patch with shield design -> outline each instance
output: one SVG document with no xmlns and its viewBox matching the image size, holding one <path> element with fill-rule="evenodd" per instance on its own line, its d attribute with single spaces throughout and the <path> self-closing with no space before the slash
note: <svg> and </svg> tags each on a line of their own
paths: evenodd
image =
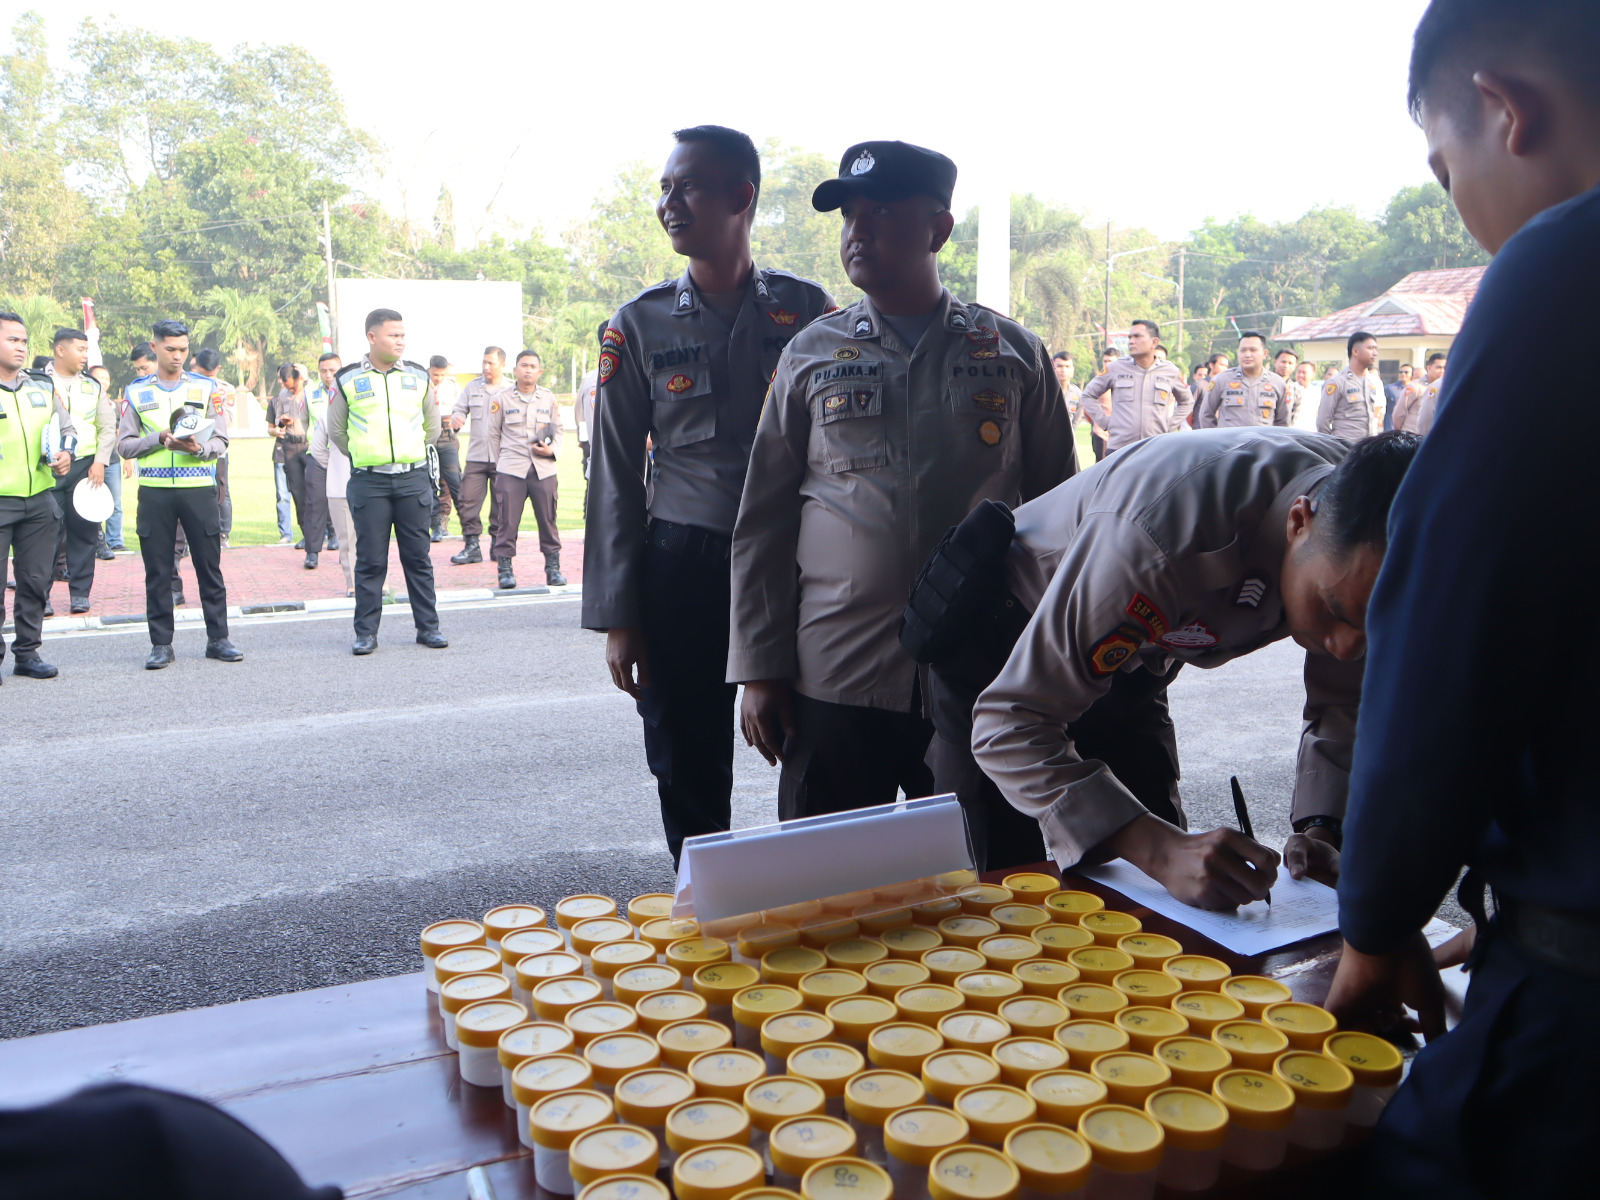
<svg viewBox="0 0 1600 1200">
<path fill-rule="evenodd" d="M 1007 405 L 1007 400 L 1005 395 L 994 389 L 984 389 L 972 395 L 972 402 L 983 411 L 995 413 L 1005 413 Z"/>
<path fill-rule="evenodd" d="M 608 380 L 614 372 L 619 362 L 619 357 L 614 351 L 606 350 L 601 353 L 598 366 L 598 380 L 603 383 Z"/>
<path fill-rule="evenodd" d="M 866 412 L 870 406 L 876 392 L 869 389 L 863 389 L 854 391 L 853 398 L 857 409 L 862 412 Z"/>
<path fill-rule="evenodd" d="M 1111 675 L 1123 667 L 1138 650 L 1144 638 L 1143 632 L 1134 625 L 1125 623 L 1119 625 L 1092 648 L 1088 660 L 1091 673 L 1102 678 Z"/>
</svg>

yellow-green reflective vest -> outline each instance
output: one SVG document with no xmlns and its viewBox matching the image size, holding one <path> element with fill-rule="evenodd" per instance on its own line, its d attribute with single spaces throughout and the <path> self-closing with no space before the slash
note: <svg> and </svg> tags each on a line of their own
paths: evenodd
<svg viewBox="0 0 1600 1200">
<path fill-rule="evenodd" d="M 69 384 L 64 384 L 57 376 L 53 378 L 62 395 L 73 424 L 78 442 L 76 458 L 93 460 L 98 443 L 98 421 L 101 393 L 98 381 L 86 375 L 81 375 Z"/>
<path fill-rule="evenodd" d="M 0 496 L 31 497 L 52 487 L 56 479 L 49 465 L 42 463 L 43 433 L 56 409 L 56 397 L 52 379 L 47 375 L 24 370 L 16 390 L 0 386 Z"/>
<path fill-rule="evenodd" d="M 307 434 L 308 441 L 318 424 L 325 420 L 330 399 L 330 391 L 320 385 L 306 391 L 306 400 L 308 413 Z"/>
<path fill-rule="evenodd" d="M 392 463 L 415 463 L 425 460 L 424 405 L 429 402 L 429 381 L 425 369 L 413 362 L 401 361 L 385 373 L 366 361 L 343 369 L 335 379 L 348 405 L 347 440 L 352 467 L 367 468 Z"/>
<path fill-rule="evenodd" d="M 139 417 L 142 433 L 146 436 L 170 430 L 173 411 L 180 407 L 193 407 L 213 416 L 211 399 L 216 385 L 208 377 L 186 372 L 171 389 L 161 386 L 158 375 L 149 375 L 136 380 L 125 390 L 126 402 L 132 406 Z M 164 448 L 137 459 L 140 487 L 214 487 L 216 462 Z"/>
</svg>

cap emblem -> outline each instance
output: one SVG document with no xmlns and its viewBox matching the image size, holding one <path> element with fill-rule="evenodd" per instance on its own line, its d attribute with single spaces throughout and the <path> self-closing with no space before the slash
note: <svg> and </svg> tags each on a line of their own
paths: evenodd
<svg viewBox="0 0 1600 1200">
<path fill-rule="evenodd" d="M 875 165 L 875 158 L 869 151 L 863 150 L 856 158 L 850 166 L 850 175 L 855 176 L 863 175 L 871 171 Z"/>
</svg>

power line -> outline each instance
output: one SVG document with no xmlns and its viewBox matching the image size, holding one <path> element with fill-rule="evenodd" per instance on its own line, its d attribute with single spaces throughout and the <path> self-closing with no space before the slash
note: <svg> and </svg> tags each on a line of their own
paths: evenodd
<svg viewBox="0 0 1600 1200">
<path fill-rule="evenodd" d="M 252 225 L 258 225 L 296 217 L 316 215 L 311 209 L 257 218 L 208 223 L 188 229 L 113 238 L 91 239 L 73 242 L 62 242 L 44 245 L 44 249 L 64 249 L 86 246 L 120 244 L 131 242 L 142 242 L 184 236 Z"/>
</svg>

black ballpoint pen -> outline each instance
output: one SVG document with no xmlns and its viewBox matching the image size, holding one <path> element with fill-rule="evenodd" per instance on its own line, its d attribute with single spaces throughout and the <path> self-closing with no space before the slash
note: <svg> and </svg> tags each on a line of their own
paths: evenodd
<svg viewBox="0 0 1600 1200">
<path fill-rule="evenodd" d="M 1247 810 L 1239 781 L 1236 776 L 1229 779 L 1231 787 L 1236 816 L 1241 831 L 1245 836 L 1254 840 L 1253 827 Z M 1271 906 L 1271 893 L 1269 888 L 1266 897 L 1266 903 Z"/>
</svg>

